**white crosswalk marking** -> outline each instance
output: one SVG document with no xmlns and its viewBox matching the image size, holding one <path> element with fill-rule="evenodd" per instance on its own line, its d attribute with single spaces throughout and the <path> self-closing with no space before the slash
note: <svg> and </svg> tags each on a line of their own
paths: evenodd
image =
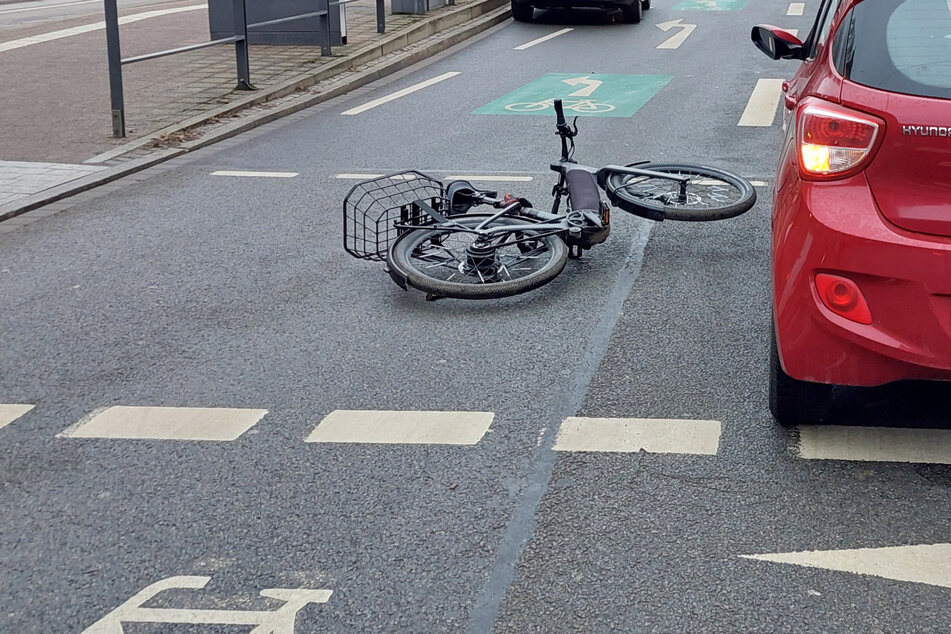
<svg viewBox="0 0 951 634">
<path fill-rule="evenodd" d="M 307 443 L 369 443 L 474 445 L 485 435 L 495 415 L 489 412 L 431 411 L 335 410 L 325 417 L 306 439 Z"/>
<path fill-rule="evenodd" d="M 951 430 L 939 429 L 896 428 L 821 425 L 823 426 L 802 426 L 798 428 L 797 454 L 805 459 L 951 464 Z"/>
<path fill-rule="evenodd" d="M 268 411 L 263 409 L 196 408 L 176 407 L 140 407 L 116 406 L 97 411 L 56 436 L 66 438 L 104 438 L 229 441 L 236 439 L 257 423 Z"/>
<path fill-rule="evenodd" d="M 563 423 L 558 433 L 554 447 L 554 451 L 595 452 L 637 452 L 643 450 L 649 453 L 668 453 L 717 455 L 721 426 L 719 421 L 705 420 L 650 419 L 626 418 L 591 418 L 569 417 Z"/>
<path fill-rule="evenodd" d="M 22 404 L 0 404 L 0 428 L 4 427 L 35 407 L 34 405 Z"/>
</svg>

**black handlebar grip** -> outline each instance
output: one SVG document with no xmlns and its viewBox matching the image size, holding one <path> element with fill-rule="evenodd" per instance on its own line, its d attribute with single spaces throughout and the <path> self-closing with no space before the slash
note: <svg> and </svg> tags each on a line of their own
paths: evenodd
<svg viewBox="0 0 951 634">
<path fill-rule="evenodd" d="M 561 99 L 554 99 L 554 108 L 557 116 L 556 125 L 560 128 L 567 125 L 563 110 L 562 101 Z"/>
</svg>

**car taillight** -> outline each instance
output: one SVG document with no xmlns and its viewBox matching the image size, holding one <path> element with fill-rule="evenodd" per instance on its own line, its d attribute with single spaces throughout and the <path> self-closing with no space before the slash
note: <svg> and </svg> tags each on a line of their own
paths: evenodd
<svg viewBox="0 0 951 634">
<path fill-rule="evenodd" d="M 835 177 L 847 175 L 861 168 L 864 161 L 871 156 L 876 141 L 885 122 L 865 114 L 830 104 L 806 103 L 798 112 L 796 125 L 799 148 L 799 163 L 804 175 L 816 177 Z"/>
<path fill-rule="evenodd" d="M 855 282 L 845 277 L 828 274 L 820 273 L 815 275 L 815 284 L 820 299 L 827 308 L 845 318 L 855 322 L 868 325 L 872 323 L 871 316 L 866 300 Z"/>
</svg>

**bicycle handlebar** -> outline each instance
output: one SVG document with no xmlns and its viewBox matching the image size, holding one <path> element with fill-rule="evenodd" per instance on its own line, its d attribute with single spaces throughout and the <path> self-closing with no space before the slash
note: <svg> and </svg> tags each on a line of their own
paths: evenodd
<svg viewBox="0 0 951 634">
<path fill-rule="evenodd" d="M 564 114 L 563 107 L 561 99 L 554 99 L 554 107 L 556 114 L 557 120 L 556 125 L 560 132 L 563 128 L 567 127 L 567 123 Z"/>
</svg>

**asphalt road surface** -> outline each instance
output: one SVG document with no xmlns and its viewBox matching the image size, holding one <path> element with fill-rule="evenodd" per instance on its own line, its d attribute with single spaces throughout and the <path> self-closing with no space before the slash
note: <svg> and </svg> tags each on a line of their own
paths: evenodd
<svg viewBox="0 0 951 634">
<path fill-rule="evenodd" d="M 837 451 L 836 437 L 812 429 L 782 431 L 767 410 L 769 190 L 781 124 L 739 125 L 759 79 L 788 78 L 795 66 L 767 60 L 748 41 L 749 26 L 766 22 L 807 31 L 817 3 L 806 3 L 804 16 L 788 16 L 786 2 L 754 1 L 739 10 L 676 9 L 673 0 L 660 0 L 639 25 L 612 24 L 600 13 L 545 13 L 529 24 L 507 22 L 468 45 L 333 101 L 81 197 L 66 211 L 0 237 L 0 447 L 0 557 L 0 630 L 10 632 L 315 632 L 943 632 L 951 628 L 950 466 L 941 390 L 872 390 L 845 396 L 838 408 L 859 435 L 893 434 L 874 454 L 831 460 L 808 459 L 817 448 Z M 760 203 L 741 218 L 710 224 L 653 223 L 615 211 L 611 237 L 542 289 L 514 298 L 487 302 L 434 301 L 394 286 L 379 264 L 353 260 L 341 248 L 341 202 L 357 175 L 416 168 L 441 177 L 468 175 L 543 204 L 553 183 L 547 166 L 558 154 L 553 116 L 504 114 L 504 105 L 534 100 L 528 84 L 564 82 L 567 91 L 595 89 L 575 98 L 613 105 L 616 115 L 580 117 L 577 158 L 588 165 L 641 160 L 698 162 L 725 167 L 759 182 Z M 608 432 L 619 427 L 666 448 L 631 452 Z M 572 451 L 570 426 L 601 425 L 588 451 Z M 656 48 L 682 29 L 657 27 L 676 19 L 697 26 L 677 48 Z M 343 113 L 448 73 L 456 74 L 353 115 Z M 330 590 L 295 602 L 286 589 Z M 563 29 L 573 29 L 527 48 L 515 48 Z M 375 411 L 396 412 L 374 429 Z M 393 442 L 409 436 L 446 444 Z M 667 430 L 660 441 L 644 430 Z"/>
</svg>

